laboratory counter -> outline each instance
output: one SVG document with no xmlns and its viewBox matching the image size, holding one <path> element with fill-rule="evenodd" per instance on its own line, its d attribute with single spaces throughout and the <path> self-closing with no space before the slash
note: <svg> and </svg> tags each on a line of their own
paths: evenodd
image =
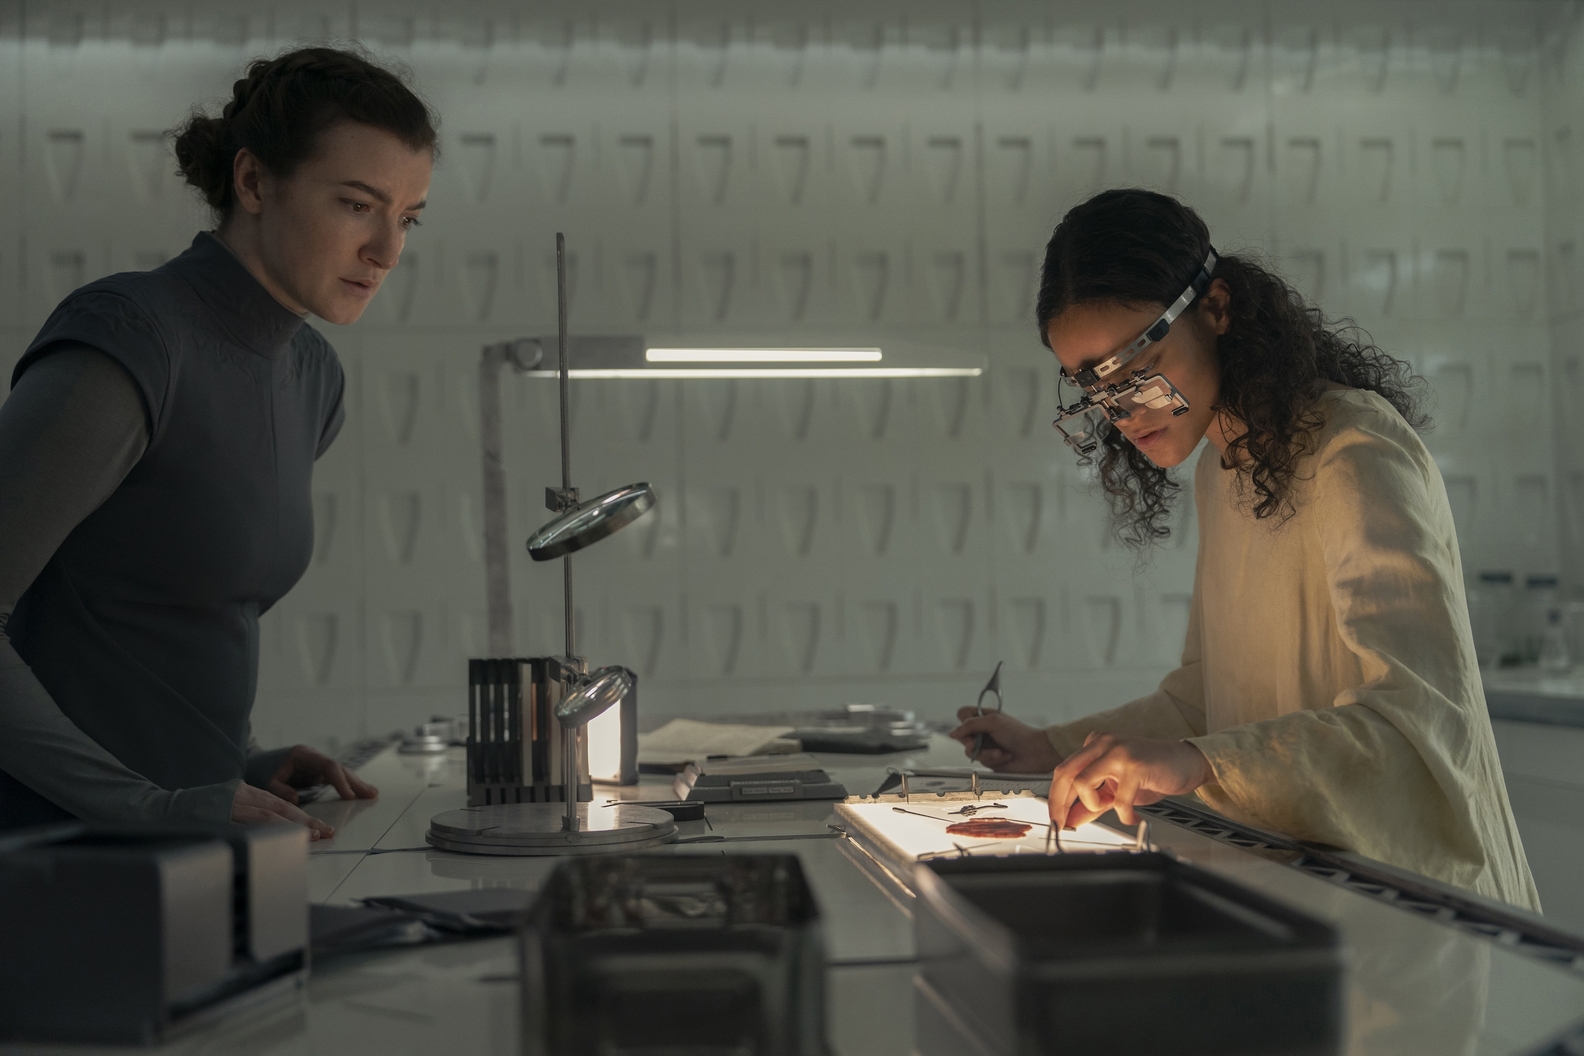
<svg viewBox="0 0 1584 1056">
<path fill-rule="evenodd" d="M 1217 824 L 1214 816 L 1168 804 L 1155 811 L 1149 836 L 1157 846 L 1337 925 L 1345 947 L 1345 1054 L 1386 1056 L 1565 1053 L 1584 1037 L 1584 940 L 1546 930 L 1545 922 L 1424 881 L 1335 856 L 1305 854 L 1286 843 Z M 199 1025 L 154 1052 L 241 1056 L 306 1056 L 310 1054 L 513 1054 L 521 1052 L 517 941 L 502 937 L 341 956 L 316 963 L 305 987 Z M 707 821 L 681 823 L 683 838 L 708 835 L 722 840 L 668 846 L 669 854 L 795 853 L 819 902 L 828 957 L 827 1036 L 839 1056 L 905 1056 L 915 1050 L 914 939 L 910 894 L 884 876 L 837 824 L 831 801 L 710 805 Z M 381 790 L 373 802 L 320 801 L 307 809 L 337 827 L 336 838 L 312 845 L 308 866 L 311 901 L 353 905 L 361 898 L 497 887 L 537 890 L 559 859 L 472 856 L 435 850 L 424 843 L 431 816 L 466 805 L 464 754 L 458 747 L 436 756 L 402 755 L 392 746 L 368 761 L 359 772 Z M 886 778 L 887 768 L 961 765 L 959 746 L 937 735 L 927 752 L 885 756 L 820 756 L 824 765 L 856 795 L 872 794 Z M 642 794 L 661 799 L 665 779 L 646 778 Z M 46 1046 L 0 1046 L 4 1054 L 55 1051 Z"/>
<path fill-rule="evenodd" d="M 1566 672 L 1547 672 L 1535 667 L 1520 667 L 1487 671 L 1482 678 L 1488 709 L 1492 719 L 1584 728 L 1584 668 L 1574 668 Z"/>
</svg>

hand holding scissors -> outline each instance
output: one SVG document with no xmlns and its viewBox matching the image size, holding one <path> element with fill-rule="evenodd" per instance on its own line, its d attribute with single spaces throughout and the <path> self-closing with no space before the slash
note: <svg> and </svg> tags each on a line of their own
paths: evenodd
<svg viewBox="0 0 1584 1056">
<path fill-rule="evenodd" d="M 995 712 L 1000 713 L 1003 708 L 1003 701 L 1000 692 L 1000 675 L 1004 661 L 999 661 L 985 686 L 980 692 L 975 705 L 975 713 L 979 718 L 986 714 L 984 704 L 986 696 L 994 695 Z M 983 749 L 986 734 L 981 732 L 975 735 L 972 749 L 969 755 L 970 760 L 977 761 Z"/>
<path fill-rule="evenodd" d="M 998 665 L 973 706 L 960 707 L 957 716 L 961 724 L 949 735 L 964 744 L 965 752 L 970 760 L 983 763 L 996 771 L 1027 773 L 1050 772 L 1061 760 L 1043 730 L 1034 728 L 1004 713 L 1000 687 L 1002 664 Z M 986 697 L 993 697 L 993 709 L 986 707 Z"/>
</svg>

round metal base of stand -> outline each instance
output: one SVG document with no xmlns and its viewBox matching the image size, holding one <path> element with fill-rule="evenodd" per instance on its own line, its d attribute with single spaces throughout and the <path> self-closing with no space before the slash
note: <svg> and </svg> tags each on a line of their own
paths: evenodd
<svg viewBox="0 0 1584 1056">
<path fill-rule="evenodd" d="M 638 851 L 675 840 L 678 832 L 673 817 L 665 810 L 624 803 L 607 805 L 578 803 L 579 832 L 564 830 L 565 806 L 560 803 L 528 803 L 457 809 L 434 816 L 425 840 L 438 849 L 466 853 L 511 856 L 546 856 Z"/>
</svg>

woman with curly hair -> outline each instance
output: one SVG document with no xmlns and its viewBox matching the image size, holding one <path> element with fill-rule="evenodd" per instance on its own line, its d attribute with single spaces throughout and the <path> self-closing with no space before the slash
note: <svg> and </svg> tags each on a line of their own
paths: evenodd
<svg viewBox="0 0 1584 1056">
<path fill-rule="evenodd" d="M 425 201 L 436 148 L 433 114 L 399 77 L 353 52 L 311 47 L 251 63 L 218 117 L 196 112 L 173 137 L 178 169 L 215 212 L 216 230 L 199 233 L 186 251 L 153 271 L 112 275 L 73 292 L 57 307 L 14 369 L 11 393 L 0 410 L 0 830 L 74 817 L 89 821 L 296 821 L 317 838 L 333 830 L 299 809 L 295 788 L 326 782 L 348 799 L 376 793 L 337 762 L 305 746 L 258 751 L 248 731 L 258 669 L 258 619 L 302 576 L 314 548 L 310 482 L 314 462 L 333 442 L 343 422 L 344 374 L 333 347 L 306 321 L 310 313 L 339 325 L 356 321 L 393 267 Z"/>
<path fill-rule="evenodd" d="M 1071 827 L 1112 809 L 1132 824 L 1136 806 L 1191 793 L 1235 820 L 1359 853 L 1537 911 L 1540 904 L 1508 801 L 1472 643 L 1457 539 L 1443 481 L 1415 428 L 1423 426 L 1410 370 L 1352 327 L 1333 327 L 1280 277 L 1245 256 L 1215 254 L 1204 221 L 1175 199 L 1142 190 L 1114 190 L 1093 197 L 1065 215 L 1047 246 L 1037 306 L 1041 337 L 1060 362 L 1063 377 L 1113 409 L 1088 430 L 1075 418 L 1057 424 L 1096 458 L 1119 538 L 1140 550 L 1165 537 L 1179 487 L 1170 474 L 1208 440 L 1193 469 L 1199 539 L 1194 594 L 1182 661 L 1154 693 L 1120 707 L 1040 731 L 1007 716 L 963 710 L 955 736 L 996 770 L 1052 770 L 1051 818 Z"/>
</svg>

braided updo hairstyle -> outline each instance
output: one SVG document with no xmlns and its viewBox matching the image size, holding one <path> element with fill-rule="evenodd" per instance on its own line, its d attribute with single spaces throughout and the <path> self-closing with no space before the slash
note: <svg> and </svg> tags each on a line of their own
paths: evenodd
<svg viewBox="0 0 1584 1056">
<path fill-rule="evenodd" d="M 179 172 L 190 186 L 195 187 L 222 223 L 234 207 L 233 162 L 239 149 L 248 149 L 276 178 L 287 178 L 317 151 L 321 134 L 344 121 L 363 124 L 392 133 L 411 149 L 438 156 L 436 117 L 401 77 L 359 53 L 315 46 L 291 51 L 272 59 L 257 59 L 248 65 L 245 77 L 234 82 L 231 99 L 216 118 L 196 109 L 184 124 L 171 132 Z"/>
</svg>

